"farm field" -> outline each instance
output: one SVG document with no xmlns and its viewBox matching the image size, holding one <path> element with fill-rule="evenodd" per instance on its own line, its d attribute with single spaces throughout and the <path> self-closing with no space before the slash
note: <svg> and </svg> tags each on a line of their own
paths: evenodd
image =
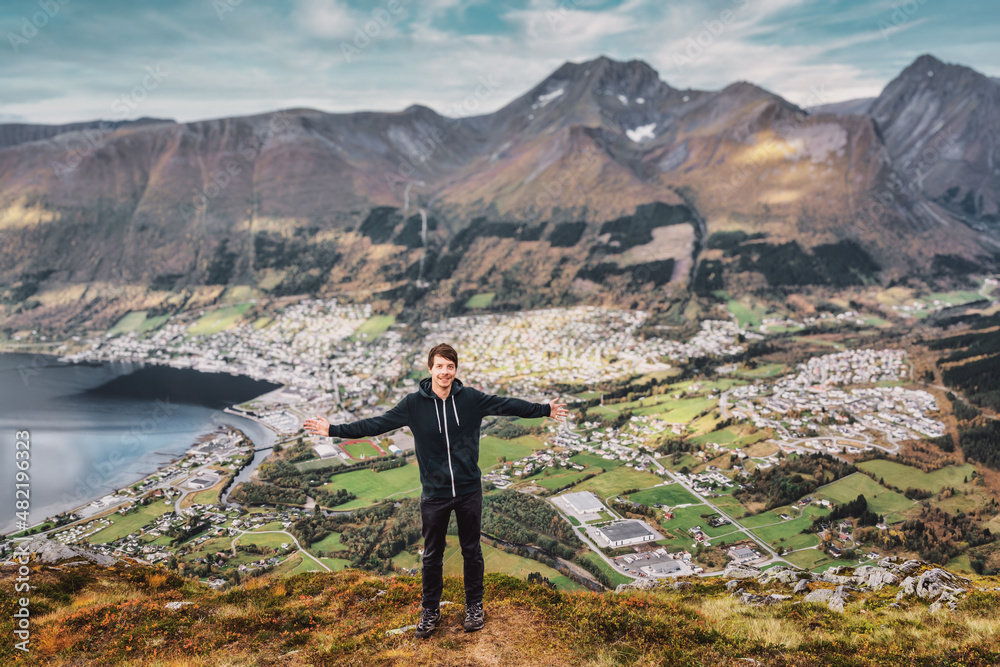
<svg viewBox="0 0 1000 667">
<path fill-rule="evenodd" d="M 706 505 L 700 504 L 675 510 L 673 519 L 661 521 L 662 526 L 684 542 L 693 542 L 694 538 L 689 531 L 693 526 L 700 526 L 705 534 L 712 538 L 721 536 L 736 530 L 732 524 L 715 527 L 710 526 L 707 519 L 700 516 L 703 514 L 710 515 L 714 514 L 713 510 Z M 740 532 L 739 539 L 745 539 L 744 535 Z"/>
<path fill-rule="evenodd" d="M 486 543 L 482 543 L 485 571 L 505 573 L 523 580 L 532 572 L 539 572 L 544 577 L 558 584 L 555 579 L 560 578 L 564 590 L 580 590 L 584 588 L 565 577 L 555 569 L 533 560 L 505 552 Z M 444 559 L 443 575 L 448 576 L 463 576 L 463 560 L 457 536 L 448 536 Z M 408 567 L 420 567 L 419 562 Z"/>
<path fill-rule="evenodd" d="M 689 441 L 701 444 L 714 443 L 722 445 L 734 442 L 741 437 L 738 433 L 729 428 L 725 428 L 720 430 L 689 438 Z"/>
<path fill-rule="evenodd" d="M 490 306 L 494 299 L 495 293 L 492 292 L 488 293 L 479 293 L 469 298 L 465 304 L 465 307 L 471 309 L 485 308 Z"/>
<path fill-rule="evenodd" d="M 624 465 L 582 482 L 571 490 L 575 491 L 593 491 L 602 500 L 612 495 L 617 494 L 626 489 L 636 488 L 641 489 L 659 484 L 662 480 L 652 473 L 637 471 Z"/>
<path fill-rule="evenodd" d="M 616 571 L 605 561 L 598 555 L 592 551 L 588 551 L 583 557 L 593 562 L 609 577 L 613 585 L 618 585 L 634 581 L 635 580 Z"/>
<path fill-rule="evenodd" d="M 813 546 L 819 542 L 818 538 L 811 534 L 802 534 L 802 531 L 812 526 L 812 520 L 807 517 L 803 517 L 764 527 L 753 529 L 753 533 L 766 543 L 774 547 L 784 547 L 789 549 Z"/>
<path fill-rule="evenodd" d="M 738 370 L 734 373 L 740 377 L 757 378 L 768 378 L 776 376 L 782 373 L 785 369 L 784 364 L 771 363 L 773 364 L 763 364 L 751 369 Z"/>
<path fill-rule="evenodd" d="M 588 475 L 593 474 L 593 471 L 567 471 L 563 473 L 553 474 L 546 476 L 542 475 L 529 478 L 533 483 L 551 491 L 579 481 Z"/>
<path fill-rule="evenodd" d="M 718 402 L 714 399 L 700 398 L 678 400 L 673 403 L 673 408 L 659 416 L 668 423 L 685 424 L 692 421 L 699 415 L 715 406 Z M 655 414 L 655 412 L 646 413 L 644 410 L 637 410 L 636 414 Z"/>
<path fill-rule="evenodd" d="M 290 535 L 283 533 L 274 533 L 270 532 L 258 533 L 251 532 L 242 534 L 236 537 L 236 545 L 242 544 L 245 545 L 254 544 L 263 547 L 267 547 L 279 550 L 283 543 L 294 548 L 294 541 Z"/>
<path fill-rule="evenodd" d="M 209 335 L 223 331 L 238 322 L 250 308 L 252 304 L 244 303 L 217 309 L 202 316 L 188 329 L 188 335 Z"/>
<path fill-rule="evenodd" d="M 514 440 L 505 440 L 490 436 L 485 436 L 480 441 L 479 467 L 484 471 L 498 466 L 500 457 L 506 457 L 506 461 L 515 461 L 532 453 L 533 448 L 527 444 Z"/>
<path fill-rule="evenodd" d="M 893 491 L 886 489 L 863 473 L 855 473 L 835 482 L 819 488 L 813 495 L 825 498 L 838 503 L 846 503 L 856 499 L 858 495 L 864 495 L 868 503 L 869 510 L 885 516 L 886 521 L 891 523 L 902 520 L 904 512 L 915 507 L 916 503 Z"/>
<path fill-rule="evenodd" d="M 598 467 L 606 472 L 619 466 L 621 462 L 616 459 L 610 460 L 604 458 L 593 454 L 585 453 L 580 453 L 570 457 L 570 460 L 579 464 L 592 467 Z"/>
<path fill-rule="evenodd" d="M 128 332 L 136 331 L 146 318 L 147 311 L 131 311 L 119 319 L 107 332 L 108 335 L 115 335 Z"/>
<path fill-rule="evenodd" d="M 960 486 L 971 476 L 976 468 L 971 464 L 966 464 L 959 466 L 950 466 L 928 473 L 922 471 L 916 468 L 893 461 L 876 459 L 859 463 L 857 467 L 883 480 L 887 484 L 904 490 L 910 487 L 922 489 L 937 493 L 943 488 Z"/>
<path fill-rule="evenodd" d="M 138 507 L 135 511 L 124 516 L 114 513 L 107 517 L 114 523 L 91 536 L 86 541 L 95 544 L 101 544 L 108 543 L 132 533 L 167 512 L 173 510 L 173 504 L 167 505 L 162 502 L 157 501 Z"/>
<path fill-rule="evenodd" d="M 332 470 L 343 465 L 343 461 L 338 457 L 329 457 L 321 459 L 315 459 L 299 462 L 294 464 L 297 469 L 301 471 L 327 469 Z"/>
<path fill-rule="evenodd" d="M 333 476 L 331 481 L 320 488 L 332 491 L 345 489 L 357 496 L 356 500 L 338 506 L 338 510 L 354 509 L 372 504 L 376 499 L 412 497 L 418 497 L 420 493 L 419 471 L 416 463 L 408 463 L 401 467 L 383 471 L 376 473 L 369 469 L 351 471 Z"/>
<path fill-rule="evenodd" d="M 332 569 L 330 570 L 337 571 L 342 570 L 350 565 L 350 561 L 346 559 L 334 558 L 319 558 L 319 560 Z"/>
<path fill-rule="evenodd" d="M 730 495 L 723 495 L 717 498 L 713 498 L 712 501 L 719 509 L 735 519 L 740 519 L 742 524 L 742 519 L 747 513 L 746 508 L 735 498 Z"/>
<path fill-rule="evenodd" d="M 331 533 L 319 541 L 309 546 L 309 549 L 315 552 L 322 551 L 335 551 L 343 549 L 344 547 L 339 533 Z"/>
<path fill-rule="evenodd" d="M 736 317 L 741 327 L 745 327 L 756 328 L 762 323 L 762 319 L 767 315 L 767 308 L 761 304 L 750 304 L 734 299 L 727 301 L 727 308 L 731 314 Z"/>
<path fill-rule="evenodd" d="M 395 317 L 392 315 L 373 315 L 366 320 L 352 335 L 352 340 L 370 340 L 382 335 L 389 327 L 395 323 Z"/>
<path fill-rule="evenodd" d="M 803 569 L 811 570 L 819 564 L 830 559 L 822 551 L 814 549 L 807 549 L 784 555 L 784 558 L 794 565 Z"/>
<path fill-rule="evenodd" d="M 649 506 L 659 503 L 673 507 L 684 504 L 700 504 L 701 502 L 696 496 L 677 483 L 672 483 L 643 490 L 628 496 L 629 500 Z"/>
</svg>

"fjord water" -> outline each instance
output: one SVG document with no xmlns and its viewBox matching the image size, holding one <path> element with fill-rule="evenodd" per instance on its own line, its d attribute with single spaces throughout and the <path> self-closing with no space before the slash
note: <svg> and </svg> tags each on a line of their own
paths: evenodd
<svg viewBox="0 0 1000 667">
<path fill-rule="evenodd" d="M 226 424 L 240 429 L 259 447 L 274 443 L 274 433 L 258 423 L 220 411 L 222 407 L 247 400 L 277 387 L 273 384 L 223 373 L 206 374 L 193 370 L 115 362 L 67 365 L 50 356 L 0 353 L 0 487 L 12 489 L 0 503 L 0 532 L 7 533 L 15 530 L 15 449 L 16 431 L 30 431 L 30 525 L 86 503 L 144 477 L 188 449 L 200 436 Z"/>
</svg>

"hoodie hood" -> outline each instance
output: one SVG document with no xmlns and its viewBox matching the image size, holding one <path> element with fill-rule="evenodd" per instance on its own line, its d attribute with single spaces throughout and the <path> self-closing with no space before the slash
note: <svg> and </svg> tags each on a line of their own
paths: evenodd
<svg viewBox="0 0 1000 667">
<path fill-rule="evenodd" d="M 418 393 L 423 397 L 428 398 L 438 398 L 432 388 L 432 378 L 428 377 L 420 380 Z M 463 384 L 459 379 L 455 378 L 452 382 L 449 396 L 454 396 L 461 392 L 463 388 Z"/>
</svg>

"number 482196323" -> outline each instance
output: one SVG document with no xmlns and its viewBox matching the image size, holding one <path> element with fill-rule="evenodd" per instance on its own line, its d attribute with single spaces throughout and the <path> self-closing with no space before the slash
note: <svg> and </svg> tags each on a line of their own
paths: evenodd
<svg viewBox="0 0 1000 667">
<path fill-rule="evenodd" d="M 19 527 L 28 522 L 30 503 L 30 479 L 27 471 L 30 466 L 30 431 L 24 430 L 16 432 L 15 463 L 17 470 L 15 474 L 15 505 L 17 521 Z"/>
</svg>

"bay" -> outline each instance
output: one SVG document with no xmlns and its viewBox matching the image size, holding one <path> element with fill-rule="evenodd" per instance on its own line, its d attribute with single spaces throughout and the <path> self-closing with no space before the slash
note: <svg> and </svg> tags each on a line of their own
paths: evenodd
<svg viewBox="0 0 1000 667">
<path fill-rule="evenodd" d="M 132 363 L 111 362 L 66 364 L 49 355 L 0 353 L 0 444 L 0 488 L 10 489 L 6 502 L 0 501 L 0 533 L 15 531 L 15 444 L 18 430 L 30 433 L 29 480 L 29 525 L 92 501 L 140 479 L 183 454 L 201 436 L 227 424 L 243 431 L 259 449 L 274 444 L 275 433 L 257 422 L 223 412 L 220 408 L 245 401 L 274 389 L 277 385 L 246 377 Z"/>
</svg>

